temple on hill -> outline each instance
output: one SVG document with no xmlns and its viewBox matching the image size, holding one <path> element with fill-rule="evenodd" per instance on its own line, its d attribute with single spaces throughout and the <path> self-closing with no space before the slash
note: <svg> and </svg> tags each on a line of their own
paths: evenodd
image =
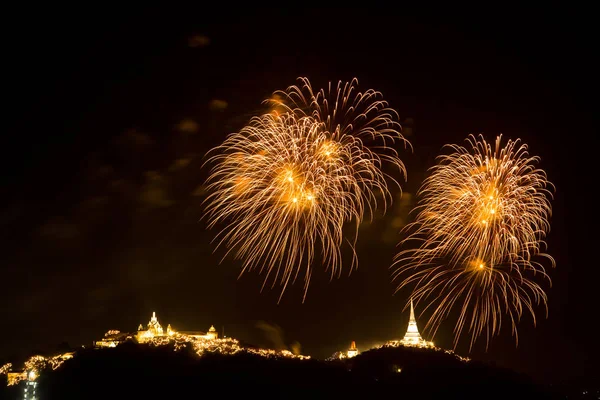
<svg viewBox="0 0 600 400">
<path fill-rule="evenodd" d="M 409 347 L 419 347 L 434 348 L 435 346 L 433 342 L 424 340 L 419 333 L 414 312 L 413 302 L 411 298 L 410 309 L 410 314 L 409 323 L 405 334 L 402 340 L 388 342 L 388 345 L 392 345 L 394 346 L 401 345 Z"/>
<path fill-rule="evenodd" d="M 352 341 L 351 344 L 350 349 L 346 352 L 348 358 L 351 358 L 357 355 L 358 355 L 358 350 L 356 346 L 355 341 Z"/>
<path fill-rule="evenodd" d="M 154 311 L 152 316 L 145 329 L 141 323 L 136 333 L 126 333 L 115 330 L 109 330 L 102 339 L 94 342 L 94 347 L 98 348 L 109 347 L 115 347 L 120 344 L 133 339 L 140 343 L 146 343 L 155 340 L 164 340 L 168 341 L 171 338 L 176 338 L 190 340 L 209 340 L 218 339 L 218 333 L 212 324 L 207 332 L 195 331 L 175 331 L 169 323 L 165 331 L 158 319 Z"/>
<path fill-rule="evenodd" d="M 144 329 L 142 324 L 139 325 L 137 334 L 136 335 L 138 342 L 143 343 L 153 339 L 154 338 L 168 337 L 176 335 L 184 335 L 194 339 L 207 339 L 209 340 L 218 338 L 218 333 L 212 324 L 208 331 L 209 332 L 193 331 L 175 331 L 169 323 L 165 332 L 162 326 L 159 322 L 154 311 L 151 318 L 147 325 L 147 329 Z"/>
<path fill-rule="evenodd" d="M 358 347 L 357 349 L 355 341 L 352 341 L 349 349 L 345 351 L 338 351 L 328 358 L 326 360 L 330 361 L 335 360 L 341 360 L 349 358 L 353 358 L 359 354 Z"/>
</svg>

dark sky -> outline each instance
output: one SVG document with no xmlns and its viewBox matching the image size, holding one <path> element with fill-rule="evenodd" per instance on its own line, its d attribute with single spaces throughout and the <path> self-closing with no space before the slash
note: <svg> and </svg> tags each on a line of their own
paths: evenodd
<svg viewBox="0 0 600 400">
<path fill-rule="evenodd" d="M 438 10 L 438 15 L 382 8 L 338 10 L 296 9 L 292 11 L 256 10 L 235 15 L 202 7 L 70 8 L 53 5 L 48 8 L 11 10 L 3 45 L 4 114 L 0 228 L 0 317 L 2 321 L 0 359 L 16 359 L 34 350 L 51 351 L 63 340 L 75 345 L 91 343 L 109 329 L 134 330 L 156 310 L 161 322 L 182 329 L 206 329 L 212 324 L 229 336 L 267 346 L 301 344 L 303 353 L 323 358 L 355 341 L 360 349 L 404 335 L 409 315 L 401 312 L 408 293 L 394 294 L 389 268 L 399 237 L 393 218 L 405 216 L 415 196 L 396 202 L 386 217 L 362 226 L 357 247 L 360 265 L 352 274 L 330 282 L 327 274 L 317 266 L 306 300 L 302 305 L 302 281 L 290 288 L 278 305 L 279 288 L 259 292 L 263 277 L 252 272 L 237 279 L 241 263 L 229 260 L 219 264 L 223 251 L 214 252 L 213 233 L 200 220 L 202 213 L 203 154 L 229 133 L 240 129 L 273 91 L 295 83 L 298 76 L 307 76 L 315 87 L 357 76 L 360 89 L 379 89 L 404 122 L 415 151 L 400 153 L 409 171 L 404 193 L 413 195 L 444 143 L 460 143 L 470 133 L 523 139 L 557 188 L 547 250 L 558 261 L 550 276 L 548 319 L 541 317 L 535 329 L 529 316 L 520 322 L 518 348 L 507 324 L 486 350 L 484 341 L 478 342 L 470 355 L 524 372 L 544 381 L 557 383 L 599 377 L 597 333 L 599 274 L 594 255 L 595 180 L 592 176 L 596 131 L 592 118 L 598 91 L 593 38 L 597 33 L 589 11 L 564 9 Z M 434 341 L 442 347 L 451 348 L 453 321 L 446 321 Z M 468 356 L 468 341 L 463 341 L 456 352 Z"/>
</svg>

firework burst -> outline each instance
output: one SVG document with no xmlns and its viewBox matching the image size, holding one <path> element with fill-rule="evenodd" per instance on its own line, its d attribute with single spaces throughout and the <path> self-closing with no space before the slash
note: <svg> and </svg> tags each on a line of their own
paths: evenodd
<svg viewBox="0 0 600 400">
<path fill-rule="evenodd" d="M 242 272 L 255 269 L 266 274 L 263 287 L 270 281 L 282 285 L 281 295 L 301 274 L 304 278 L 304 299 L 309 285 L 313 264 L 317 255 L 333 277 L 340 275 L 342 268 L 342 245 L 347 242 L 352 250 L 351 271 L 357 264 L 354 248 L 360 222 L 376 208 L 385 208 L 391 199 L 388 182 L 397 182 L 384 171 L 385 164 L 392 163 L 404 175 L 406 171 L 392 144 L 398 141 L 409 145 L 400 133 L 400 126 L 378 92 L 355 93 L 355 81 L 337 87 L 335 95 L 321 91 L 314 94 L 307 80 L 301 77 L 302 87 L 292 86 L 286 91 L 277 91 L 269 101 L 270 112 L 253 118 L 243 129 L 228 136 L 224 143 L 210 152 L 208 162 L 213 164 L 207 183 L 206 215 L 210 229 L 221 223 L 225 224 L 216 237 L 217 247 L 225 246 L 236 258 L 243 260 Z M 347 222 L 353 227 L 353 234 L 346 238 L 343 228 Z M 332 96 L 338 100 L 334 105 L 329 102 Z"/>
<path fill-rule="evenodd" d="M 455 348 L 465 326 L 471 334 L 470 349 L 477 338 L 485 332 L 488 344 L 491 337 L 499 332 L 503 315 L 508 315 L 518 344 L 517 323 L 525 310 L 532 315 L 535 324 L 534 306 L 541 303 L 546 307 L 547 296 L 534 279 L 550 280 L 544 267 L 536 258 L 548 260 L 554 267 L 552 256 L 542 253 L 546 246 L 544 239 L 550 227 L 552 184 L 548 182 L 545 172 L 535 167 L 540 158 L 529 155 L 526 145 L 517 140 L 509 140 L 503 147 L 501 135 L 496 138 L 495 146 L 487 143 L 483 137 L 470 135 L 466 141 L 469 146 L 447 145 L 451 152 L 447 155 L 441 155 L 419 190 L 419 203 L 415 210 L 416 218 L 402 230 L 407 235 L 401 243 L 406 249 L 399 252 L 395 258 L 393 279 L 399 281 L 398 290 L 409 285 L 415 285 L 413 297 L 416 303 L 423 300 L 432 314 L 425 328 L 434 335 L 440 325 L 457 303 L 463 302 L 455 328 Z"/>
</svg>

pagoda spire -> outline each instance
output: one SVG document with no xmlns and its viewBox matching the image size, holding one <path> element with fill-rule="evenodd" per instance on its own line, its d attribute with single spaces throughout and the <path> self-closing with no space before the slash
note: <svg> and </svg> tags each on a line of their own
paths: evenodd
<svg viewBox="0 0 600 400">
<path fill-rule="evenodd" d="M 410 312 L 408 326 L 406 332 L 402 340 L 396 340 L 388 342 L 391 345 L 396 346 L 400 345 L 407 346 L 427 348 L 434 348 L 435 346 L 433 342 L 424 340 L 421 336 L 418 329 L 414 310 L 414 306 L 412 296 L 410 299 Z"/>
<path fill-rule="evenodd" d="M 408 327 L 402 342 L 406 344 L 417 344 L 423 341 L 419 333 L 414 312 L 413 301 L 411 297 L 410 306 L 410 315 L 409 320 Z"/>
<path fill-rule="evenodd" d="M 410 306 L 410 316 L 409 323 L 412 322 L 414 322 L 416 326 L 416 320 L 414 313 L 413 301 L 411 297 Z"/>
</svg>

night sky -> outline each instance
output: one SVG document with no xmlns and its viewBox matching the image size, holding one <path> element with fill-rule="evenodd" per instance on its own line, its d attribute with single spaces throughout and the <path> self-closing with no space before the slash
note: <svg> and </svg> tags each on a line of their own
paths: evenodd
<svg viewBox="0 0 600 400">
<path fill-rule="evenodd" d="M 22 9 L 7 13 L 8 30 L 3 39 L 3 109 L 0 268 L 0 361 L 11 361 L 38 351 L 54 351 L 62 341 L 74 345 L 90 344 L 110 329 L 134 330 L 156 311 L 161 323 L 182 330 L 206 330 L 212 324 L 227 336 L 269 347 L 291 347 L 299 343 L 303 352 L 322 359 L 356 341 L 360 350 L 404 335 L 409 314 L 402 311 L 408 292 L 394 293 L 389 267 L 418 187 L 445 143 L 461 143 L 470 133 L 524 140 L 556 188 L 547 252 L 556 259 L 557 267 L 549 271 L 553 286 L 544 285 L 549 297 L 549 318 L 539 306 L 537 328 L 527 314 L 520 323 L 518 348 L 507 323 L 486 349 L 481 339 L 469 355 L 467 339 L 461 342 L 456 352 L 524 372 L 543 382 L 589 381 L 600 375 L 597 337 L 598 279 L 595 200 L 596 123 L 591 122 L 598 91 L 593 38 L 597 33 L 589 11 L 563 9 L 439 10 L 437 15 L 373 7 L 367 10 L 239 10 L 239 15 L 208 9 L 200 1 L 197 7 L 94 8 L 90 6 Z M 408 179 L 387 214 L 361 226 L 357 247 L 359 269 L 332 281 L 321 266 L 316 267 L 306 301 L 302 304 L 303 284 L 299 280 L 277 304 L 280 288 L 259 290 L 264 277 L 253 271 L 238 278 L 241 262 L 228 259 L 211 242 L 214 234 L 201 219 L 206 171 L 203 154 L 264 109 L 260 103 L 274 91 L 295 84 L 298 76 L 307 76 L 315 87 L 358 77 L 360 89 L 376 88 L 399 114 L 414 151 L 399 150 L 408 170 Z M 441 347 L 452 348 L 454 321 L 445 321 L 434 340 Z"/>
</svg>

